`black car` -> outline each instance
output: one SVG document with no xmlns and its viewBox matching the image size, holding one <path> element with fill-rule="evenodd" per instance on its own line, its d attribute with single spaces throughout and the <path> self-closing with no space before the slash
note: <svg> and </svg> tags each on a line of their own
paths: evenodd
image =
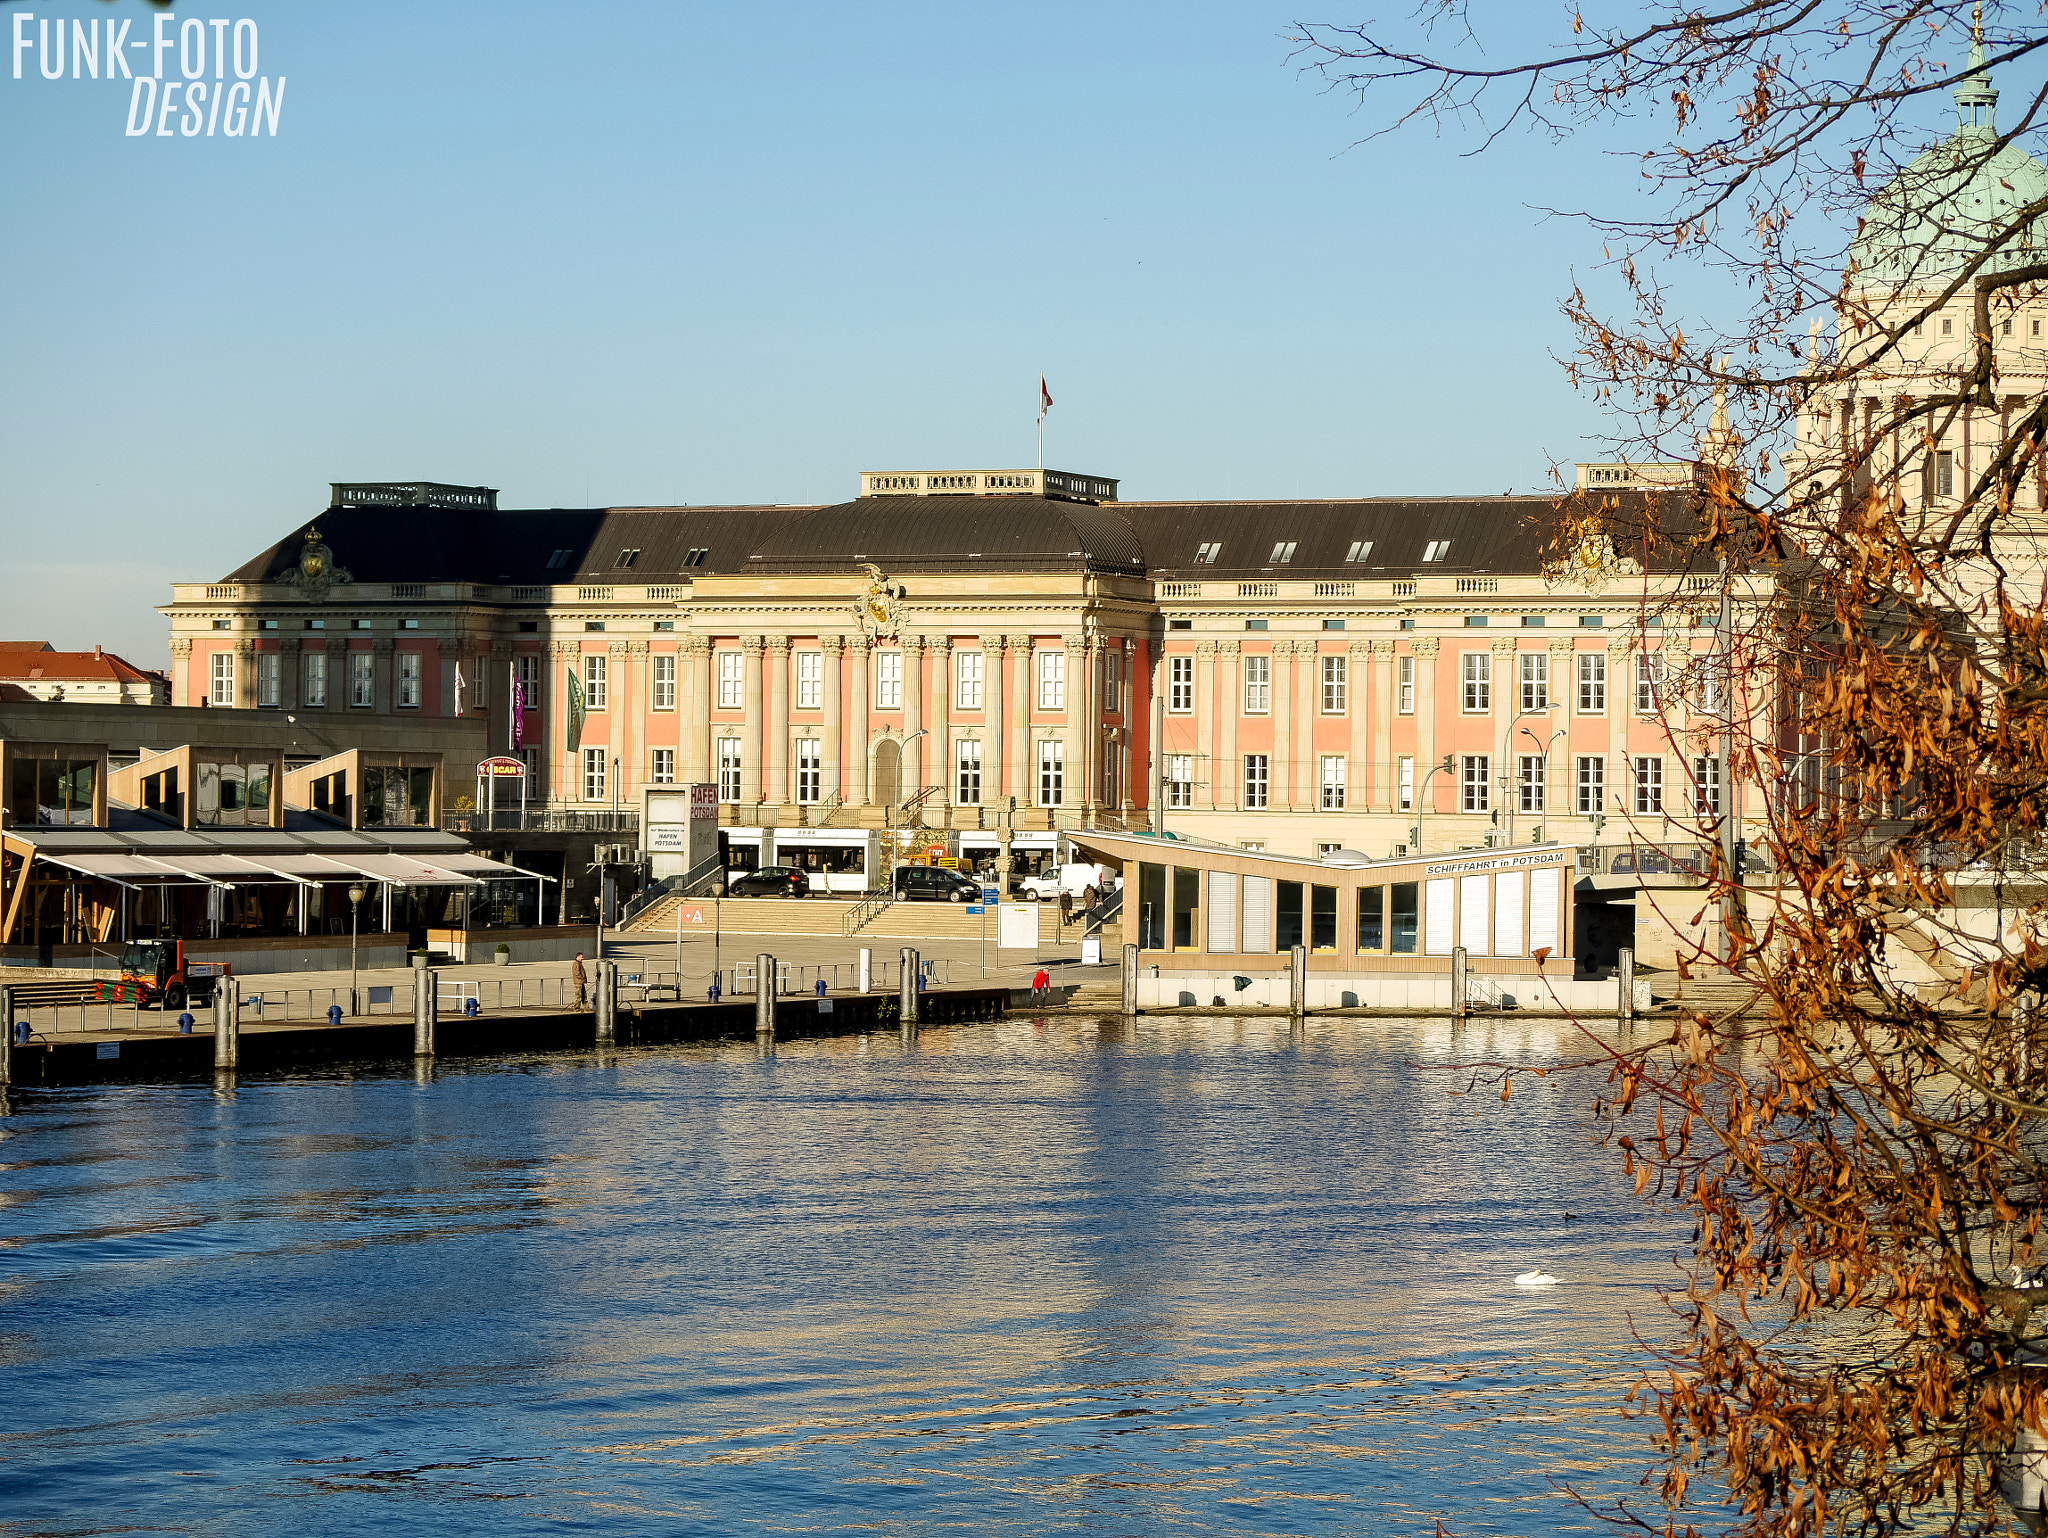
<svg viewBox="0 0 2048 1538">
<path fill-rule="evenodd" d="M 904 866 L 896 870 L 894 876 L 894 890 L 898 900 L 915 900 L 965 902 L 979 902 L 982 888 L 979 881 L 970 875 L 940 867 Z"/>
<path fill-rule="evenodd" d="M 762 868 L 729 878 L 726 887 L 726 895 L 738 897 L 747 896 L 773 896 L 806 897 L 809 891 L 809 882 L 806 873 L 796 867 L 779 865 Z"/>
</svg>

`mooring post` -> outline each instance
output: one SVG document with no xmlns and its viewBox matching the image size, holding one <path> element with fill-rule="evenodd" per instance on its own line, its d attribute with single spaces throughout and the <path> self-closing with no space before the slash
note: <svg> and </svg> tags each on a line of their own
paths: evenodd
<svg viewBox="0 0 2048 1538">
<path fill-rule="evenodd" d="M 414 974 L 414 992 L 415 1058 L 435 1056 L 437 974 L 432 968 L 416 967 Z"/>
<path fill-rule="evenodd" d="M 857 953 L 858 958 L 857 979 L 859 993 L 866 994 L 872 989 L 872 950 L 868 948 L 860 948 Z"/>
<path fill-rule="evenodd" d="M 16 1026 L 14 1013 L 13 990 L 11 986 L 0 985 L 0 1087 L 11 1086 L 11 1056 Z"/>
<path fill-rule="evenodd" d="M 1134 1016 L 1138 1011 L 1138 963 L 1139 947 L 1131 942 L 1122 946 L 1121 959 L 1121 994 L 1120 1013 L 1125 1017 Z"/>
<path fill-rule="evenodd" d="M 1624 947 L 1618 951 L 1618 1018 L 1623 1025 L 1632 1024 L 1635 1012 L 1634 991 L 1634 955 L 1632 947 Z"/>
<path fill-rule="evenodd" d="M 1453 947 L 1452 956 L 1451 987 L 1451 1012 L 1454 1019 L 1465 1019 L 1469 1014 L 1467 951 L 1463 946 Z"/>
<path fill-rule="evenodd" d="M 1290 1015 L 1298 1020 L 1306 1014 L 1306 992 L 1308 951 L 1305 946 L 1297 945 L 1290 950 Z"/>
<path fill-rule="evenodd" d="M 618 962 L 610 960 L 596 961 L 596 985 L 594 1019 L 597 1044 L 612 1045 L 616 1040 L 617 987 Z"/>
<path fill-rule="evenodd" d="M 899 980 L 899 1031 L 907 1037 L 914 1032 L 918 1016 L 918 1004 L 917 987 L 920 959 L 918 951 L 910 947 L 903 947 L 900 954 L 901 960 Z"/>
<path fill-rule="evenodd" d="M 215 1069 L 238 1068 L 238 987 L 231 975 L 217 977 L 214 991 Z"/>
<path fill-rule="evenodd" d="M 776 959 L 768 953 L 758 953 L 756 957 L 756 1039 L 764 1038 L 772 1041 L 775 1035 L 776 1001 Z"/>
</svg>

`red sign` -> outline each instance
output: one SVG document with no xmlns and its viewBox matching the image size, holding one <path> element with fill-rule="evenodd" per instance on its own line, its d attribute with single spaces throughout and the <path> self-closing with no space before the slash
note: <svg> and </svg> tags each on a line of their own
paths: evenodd
<svg viewBox="0 0 2048 1538">
<path fill-rule="evenodd" d="M 715 783 L 695 783 L 690 786 L 690 820 L 715 820 L 718 814 L 717 787 Z"/>
<path fill-rule="evenodd" d="M 926 853 L 927 857 L 934 859 L 946 856 L 946 846 L 942 844 L 928 846 Z"/>
<path fill-rule="evenodd" d="M 523 777 L 526 772 L 526 766 L 522 759 L 503 756 L 498 756 L 479 761 L 477 768 L 478 775 L 484 777 Z"/>
</svg>

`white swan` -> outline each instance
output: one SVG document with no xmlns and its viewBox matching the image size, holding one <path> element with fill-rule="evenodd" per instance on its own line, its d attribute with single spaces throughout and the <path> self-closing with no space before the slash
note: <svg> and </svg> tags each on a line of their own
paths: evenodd
<svg viewBox="0 0 2048 1538">
<path fill-rule="evenodd" d="M 2032 1290 L 2042 1288 L 2045 1284 L 2039 1279 L 2029 1280 L 2025 1271 L 2018 1264 L 2010 1267 L 2013 1278 L 2013 1286 L 2015 1290 Z"/>
<path fill-rule="evenodd" d="M 1517 1286 L 1530 1287 L 1556 1285 L 1559 1279 L 1540 1270 L 1533 1270 L 1519 1275 L 1514 1279 Z"/>
</svg>

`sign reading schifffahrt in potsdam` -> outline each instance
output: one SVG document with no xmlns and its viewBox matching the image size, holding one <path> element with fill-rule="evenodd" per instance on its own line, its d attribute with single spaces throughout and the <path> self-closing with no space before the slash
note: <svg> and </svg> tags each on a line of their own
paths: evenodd
<svg viewBox="0 0 2048 1538">
<path fill-rule="evenodd" d="M 131 38 L 139 18 L 78 18 L 26 10 L 9 12 L 13 81 L 128 83 L 126 134 L 130 137 L 185 138 L 278 135 L 287 78 L 260 74 L 260 31 L 254 19 L 179 17 L 162 10 L 150 16 L 148 34 Z"/>
</svg>

